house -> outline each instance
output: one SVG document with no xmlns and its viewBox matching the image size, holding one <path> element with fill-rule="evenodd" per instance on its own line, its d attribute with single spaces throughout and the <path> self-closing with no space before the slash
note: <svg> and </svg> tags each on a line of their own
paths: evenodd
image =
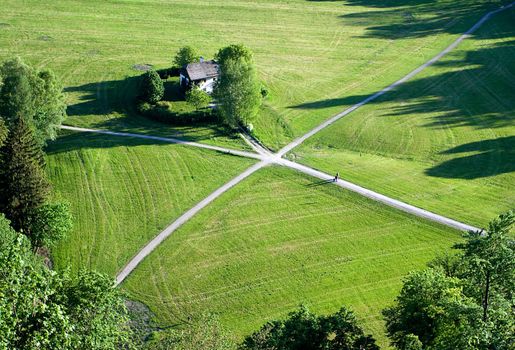
<svg viewBox="0 0 515 350">
<path fill-rule="evenodd" d="M 183 67 L 180 72 L 180 85 L 185 89 L 190 88 L 194 85 L 198 86 L 202 90 L 210 94 L 213 92 L 214 85 L 217 80 L 219 76 L 219 65 L 214 61 L 205 61 L 201 58 L 200 62 L 191 63 Z"/>
</svg>

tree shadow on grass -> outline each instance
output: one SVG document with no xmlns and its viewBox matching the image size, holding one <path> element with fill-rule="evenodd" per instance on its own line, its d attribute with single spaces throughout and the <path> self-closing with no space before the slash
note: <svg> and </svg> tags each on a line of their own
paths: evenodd
<svg viewBox="0 0 515 350">
<path fill-rule="evenodd" d="M 444 154 L 453 154 L 475 152 L 475 154 L 454 158 L 439 164 L 425 171 L 427 175 L 435 177 L 446 178 L 473 179 L 487 177 L 511 172 L 515 171 L 515 136 L 508 136 L 495 139 L 479 141 L 461 145 L 441 153 Z"/>
<path fill-rule="evenodd" d="M 386 39 L 417 38 L 443 33 L 454 34 L 461 34 L 467 30 L 487 12 L 497 9 L 503 4 L 510 4 L 510 0 L 492 2 L 488 1 L 478 1 L 458 0 L 454 1 L 416 0 L 411 1 L 407 0 L 346 0 L 342 2 L 348 6 L 356 6 L 374 8 L 370 11 L 363 11 L 341 15 L 340 17 L 346 25 L 366 26 L 366 33 L 361 37 Z"/>
<path fill-rule="evenodd" d="M 67 111 L 68 116 L 78 119 L 82 118 L 91 118 L 95 116 L 110 116 L 87 124 L 89 128 L 115 131 L 119 131 L 166 137 L 180 138 L 184 140 L 198 142 L 208 139 L 224 137 L 230 139 L 239 139 L 237 132 L 220 123 L 205 123 L 199 122 L 194 125 L 178 126 L 157 121 L 142 116 L 137 112 L 135 104 L 139 90 L 141 78 L 137 76 L 119 80 L 104 81 L 96 83 L 91 83 L 78 86 L 65 88 L 65 92 L 79 95 L 79 99 L 77 103 L 68 106 Z M 165 100 L 173 102 L 181 100 L 183 96 L 174 79 L 164 81 L 165 89 Z M 126 141 L 124 137 L 103 135 L 107 137 L 120 140 L 113 142 L 103 142 L 97 145 L 92 144 L 88 147 L 112 147 L 122 145 L 149 144 L 153 140 Z M 79 138 L 79 134 L 65 135 L 68 150 L 80 148 L 87 146 L 82 141 L 70 142 L 70 139 Z M 59 137 L 48 150 L 53 149 L 55 143 L 61 142 L 63 138 Z M 92 139 L 89 137 L 81 137 L 81 139 Z"/>
<path fill-rule="evenodd" d="M 515 126 L 515 46 L 515 41 L 509 39 L 475 51 L 469 51 L 455 59 L 436 63 L 433 75 L 408 81 L 368 104 L 385 107 L 376 109 L 378 118 L 392 118 L 392 123 L 401 122 L 402 118 L 409 118 L 419 114 L 423 127 L 435 129 L 446 129 L 458 127 L 470 127 L 474 129 L 498 129 Z M 439 177 L 451 177 L 469 179 L 496 175 L 513 171 L 513 150 L 515 146 L 512 138 L 500 138 L 477 143 L 468 144 L 472 151 L 480 153 L 449 160 L 426 171 L 427 175 Z M 310 102 L 290 107 L 300 109 L 315 109 L 340 106 L 351 106 L 366 99 L 369 95 L 356 95 L 347 97 Z M 508 38 L 515 38 L 515 25 L 507 23 L 502 24 L 494 34 Z M 465 152 L 466 144 L 440 154 L 451 154 Z M 492 33 L 486 33 L 482 38 L 489 38 Z"/>
</svg>

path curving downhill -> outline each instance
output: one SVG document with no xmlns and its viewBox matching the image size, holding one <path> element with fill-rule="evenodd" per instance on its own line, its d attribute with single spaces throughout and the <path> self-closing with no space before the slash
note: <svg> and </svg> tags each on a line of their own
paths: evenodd
<svg viewBox="0 0 515 350">
<path fill-rule="evenodd" d="M 116 285 L 120 284 L 153 250 L 175 231 L 210 203 L 227 191 L 260 169 L 268 165 L 273 164 L 284 166 L 323 180 L 332 180 L 333 176 L 301 164 L 281 158 L 286 154 L 309 138 L 340 119 L 406 82 L 436 62 L 459 45 L 462 41 L 466 39 L 494 15 L 515 5 L 515 1 L 510 4 L 490 12 L 485 15 L 472 27 L 436 56 L 394 83 L 324 122 L 302 136 L 296 139 L 274 154 L 271 153 L 247 135 L 243 135 L 245 140 L 257 153 L 234 150 L 171 138 L 129 133 L 90 129 L 67 126 L 62 126 L 63 129 L 76 131 L 97 133 L 115 136 L 141 138 L 179 144 L 202 148 L 233 155 L 261 160 L 216 190 L 185 213 L 167 227 L 139 251 L 116 276 Z M 454 220 L 428 211 L 378 193 L 341 179 L 333 183 L 343 188 L 357 193 L 373 200 L 425 219 L 463 231 L 478 231 L 478 228 Z"/>
</svg>

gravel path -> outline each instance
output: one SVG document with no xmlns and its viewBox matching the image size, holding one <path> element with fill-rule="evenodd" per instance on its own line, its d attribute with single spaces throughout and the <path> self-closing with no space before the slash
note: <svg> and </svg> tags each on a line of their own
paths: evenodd
<svg viewBox="0 0 515 350">
<path fill-rule="evenodd" d="M 250 158 L 262 160 L 265 158 L 262 155 L 244 151 L 236 150 L 194 142 L 177 139 L 173 138 L 154 136 L 142 134 L 129 133 L 123 132 L 119 132 L 104 130 L 83 128 L 64 125 L 60 127 L 63 129 L 75 131 L 102 134 L 114 136 L 119 136 L 137 138 L 159 141 L 190 146 L 212 150 L 226 154 L 228 154 Z"/>
<path fill-rule="evenodd" d="M 260 169 L 270 164 L 282 165 L 323 180 L 332 180 L 333 176 L 309 167 L 281 158 L 287 153 L 315 134 L 347 115 L 404 83 L 412 78 L 436 62 L 459 45 L 462 41 L 466 39 L 487 21 L 491 16 L 514 6 L 515 2 L 490 12 L 484 16 L 471 28 L 440 53 L 433 58 L 394 83 L 326 121 L 302 136 L 296 139 L 275 154 L 271 153 L 262 147 L 254 140 L 246 135 L 242 135 L 246 141 L 257 153 L 234 150 L 171 138 L 153 136 L 138 134 L 64 126 L 61 128 L 76 131 L 97 133 L 116 136 L 133 137 L 173 143 L 213 150 L 224 153 L 261 160 L 256 164 L 252 166 L 216 190 L 181 216 L 149 242 L 121 271 L 116 277 L 116 284 L 119 285 L 139 264 L 146 257 L 160 244 L 176 230 L 210 203 L 227 191 Z M 335 184 L 341 187 L 387 205 L 401 210 L 419 217 L 433 221 L 456 229 L 466 231 L 479 229 L 474 227 L 405 203 L 343 180 L 338 180 Z"/>
</svg>

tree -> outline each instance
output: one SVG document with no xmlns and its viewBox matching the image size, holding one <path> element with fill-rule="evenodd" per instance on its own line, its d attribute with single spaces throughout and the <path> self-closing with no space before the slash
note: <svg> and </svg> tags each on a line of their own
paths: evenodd
<svg viewBox="0 0 515 350">
<path fill-rule="evenodd" d="M 214 315 L 206 313 L 201 315 L 196 321 L 180 329 L 176 329 L 161 331 L 154 333 L 146 345 L 145 349 L 150 350 L 231 350 L 237 348 L 221 325 L 217 317 Z"/>
<path fill-rule="evenodd" d="M 75 279 L 49 270 L 32 252 L 27 238 L 13 230 L 9 225 L 9 221 L 0 214 L 0 349 L 26 349 L 30 350 L 77 349 L 117 349 L 126 348 L 130 344 L 127 326 L 127 313 L 120 292 L 114 287 L 111 277 L 90 272 L 81 272 Z"/>
<path fill-rule="evenodd" d="M 470 294 L 474 295 L 483 307 L 483 321 L 488 321 L 488 313 L 492 294 L 496 294 L 508 299 L 511 299 L 515 291 L 515 241 L 508 234 L 515 221 L 514 213 L 510 211 L 491 221 L 486 232 L 482 231 L 470 232 L 465 243 L 456 244 L 454 248 L 463 250 L 462 265 L 465 267 L 461 277 L 468 281 L 467 287 Z"/>
<path fill-rule="evenodd" d="M 186 101 L 190 104 L 197 109 L 201 109 L 207 107 L 211 101 L 211 98 L 206 92 L 195 86 L 194 87 L 187 91 L 186 94 Z"/>
<path fill-rule="evenodd" d="M 129 319 L 123 296 L 119 289 L 115 288 L 113 279 L 106 275 L 94 272 L 81 271 L 75 279 L 65 275 L 62 279 L 63 285 L 58 292 L 65 297 L 64 305 L 69 322 L 73 325 L 73 332 L 69 335 L 74 349 L 118 350 L 131 343 L 131 334 L 128 325 Z"/>
<path fill-rule="evenodd" d="M 251 350 L 270 350 L 274 349 L 289 350 L 309 350 L 313 349 L 336 350 L 370 349 L 371 350 L 379 349 L 374 340 L 370 335 L 365 335 L 363 330 L 358 324 L 355 315 L 350 311 L 343 307 L 336 313 L 328 316 L 318 316 L 310 312 L 305 306 L 301 306 L 299 309 L 289 314 L 287 319 L 269 322 L 263 326 L 260 330 L 247 337 L 244 341 L 241 348 Z"/>
<path fill-rule="evenodd" d="M 141 92 L 140 97 L 146 102 L 153 104 L 155 104 L 163 98 L 164 94 L 164 85 L 160 77 L 157 72 L 153 70 L 150 70 L 143 74 L 141 86 Z"/>
<path fill-rule="evenodd" d="M 38 71 L 25 64 L 18 58 L 4 62 L 0 67 L 0 79 L 2 83 L 0 86 L 0 114 L 5 120 L 9 128 L 13 125 L 18 118 L 24 118 L 34 131 L 37 142 L 41 145 L 45 144 L 46 140 L 55 138 L 58 130 L 66 115 L 66 108 L 65 97 L 62 91 L 62 85 L 50 70 Z"/>
<path fill-rule="evenodd" d="M 0 150 L 0 211 L 5 213 L 15 229 L 25 232 L 29 232 L 28 218 L 32 211 L 43 204 L 50 190 L 50 186 L 45 176 L 44 169 L 45 162 L 43 152 L 35 140 L 33 133 L 23 118 L 18 118 L 15 122 L 8 134 L 8 137 L 4 145 Z"/>
<path fill-rule="evenodd" d="M 0 148 L 2 147 L 8 134 L 8 131 L 4 121 L 3 118 L 0 117 Z"/>
<path fill-rule="evenodd" d="M 71 230 L 73 223 L 72 217 L 67 204 L 63 203 L 46 203 L 32 210 L 28 217 L 28 235 L 33 247 L 50 247 L 60 240 L 65 237 L 67 233 Z"/>
<path fill-rule="evenodd" d="M 515 302 L 513 297 L 515 290 L 515 243 L 509 233 L 514 221 L 513 213 L 509 212 L 491 221 L 486 232 L 469 232 L 465 242 L 454 246 L 461 251 L 457 256 L 440 257 L 429 264 L 432 268 L 410 274 L 406 280 L 394 306 L 383 310 L 387 327 L 387 332 L 393 344 L 400 349 L 410 349 L 414 346 L 425 349 L 439 349 L 443 350 L 460 349 L 513 349 L 515 345 Z M 413 338 L 417 338 L 420 344 L 413 344 Z"/>
<path fill-rule="evenodd" d="M 46 268 L 31 254 L 30 245 L 27 238 L 14 231 L 9 225 L 9 221 L 0 215 L 0 274 L 0 333 L 0 349 L 38 349 L 49 350 L 58 347 L 69 350 L 71 343 L 69 337 L 73 330 L 72 326 L 65 315 L 65 311 L 60 302 L 63 297 L 56 293 L 56 287 L 59 283 L 56 275 Z"/>
<path fill-rule="evenodd" d="M 66 117 L 66 109 L 65 96 L 63 93 L 63 86 L 51 70 L 44 70 L 37 73 L 38 80 L 37 80 L 40 86 L 36 95 L 36 112 L 33 118 L 35 129 L 41 134 L 40 139 L 49 139 L 54 140 L 61 125 Z"/>
<path fill-rule="evenodd" d="M 240 45 L 233 45 L 220 50 L 217 55 L 220 65 L 220 78 L 216 84 L 214 94 L 219 104 L 222 116 L 228 124 L 234 127 L 241 123 L 246 126 L 250 124 L 258 112 L 262 99 L 261 100 L 260 86 L 250 50 Z"/>
<path fill-rule="evenodd" d="M 251 50 L 243 45 L 239 44 L 233 44 L 219 50 L 215 57 L 216 61 L 223 65 L 228 61 L 243 60 L 247 62 L 253 62 L 253 54 Z"/>
<path fill-rule="evenodd" d="M 178 51 L 174 59 L 174 64 L 178 67 L 182 67 L 190 63 L 199 62 L 200 57 L 197 50 L 194 48 L 190 46 L 185 46 Z"/>
</svg>

